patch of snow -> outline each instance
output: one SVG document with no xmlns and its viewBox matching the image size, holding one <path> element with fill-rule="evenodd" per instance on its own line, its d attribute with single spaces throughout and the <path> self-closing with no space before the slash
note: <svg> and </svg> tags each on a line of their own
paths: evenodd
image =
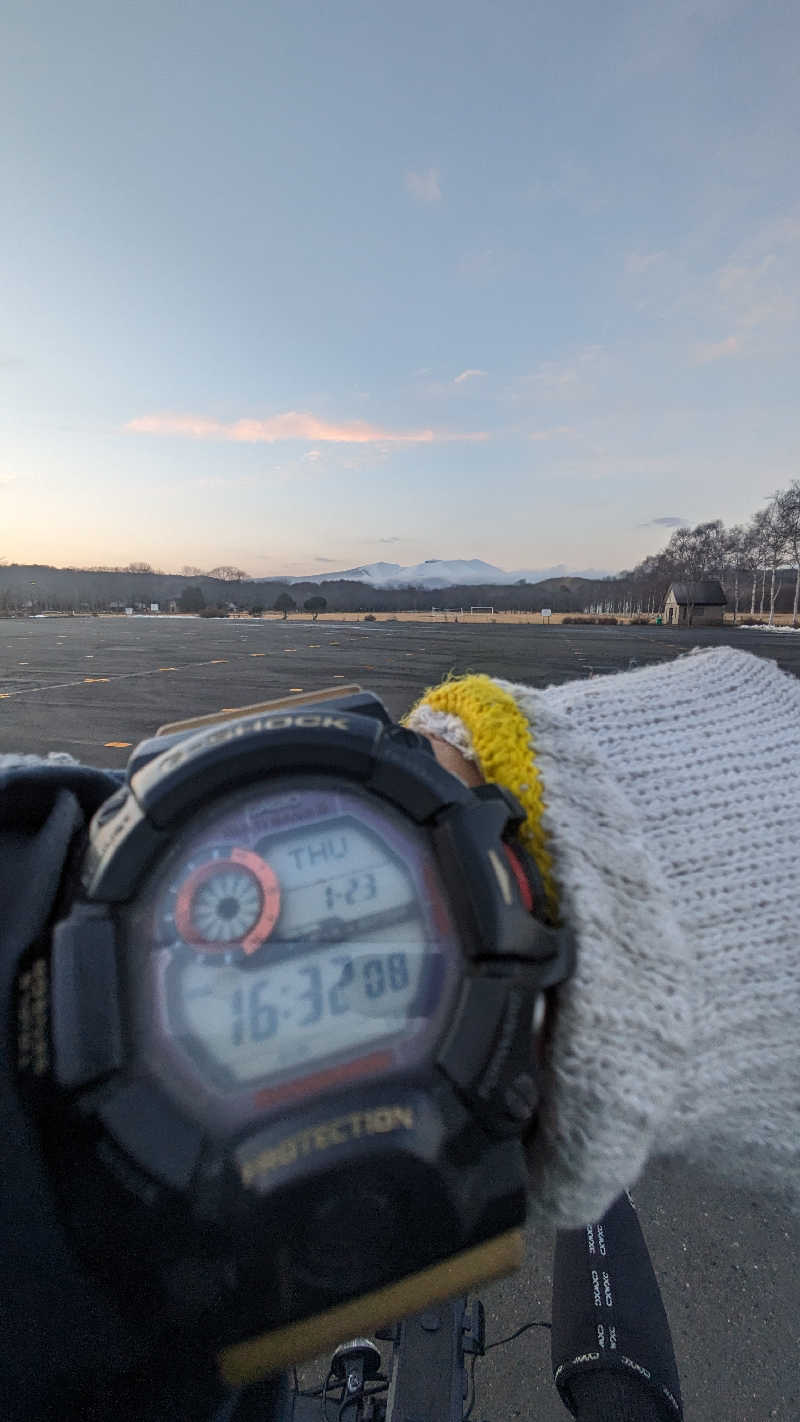
<svg viewBox="0 0 800 1422">
<path fill-rule="evenodd" d="M 754 626 L 748 626 L 741 624 L 736 624 L 739 629 L 753 632 L 776 633 L 781 634 L 790 633 L 800 633 L 800 627 L 795 628 L 783 625 L 772 625 L 766 624 Z"/>
</svg>

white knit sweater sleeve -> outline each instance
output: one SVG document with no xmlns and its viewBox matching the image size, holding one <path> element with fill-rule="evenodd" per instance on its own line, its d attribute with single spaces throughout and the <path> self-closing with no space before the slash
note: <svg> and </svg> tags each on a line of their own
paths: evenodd
<svg viewBox="0 0 800 1422">
<path fill-rule="evenodd" d="M 722 647 L 628 673 L 537 690 L 501 681 L 527 716 L 545 791 L 546 819 L 564 914 L 578 934 L 576 975 L 559 990 L 554 1030 L 544 1070 L 542 1122 L 529 1154 L 533 1213 L 553 1224 L 578 1224 L 597 1217 L 622 1188 L 633 1183 L 650 1154 L 676 1151 L 754 1187 L 780 1186 L 800 1205 L 800 685 L 771 661 Z M 424 731 L 427 711 L 421 707 L 410 724 Z"/>
</svg>

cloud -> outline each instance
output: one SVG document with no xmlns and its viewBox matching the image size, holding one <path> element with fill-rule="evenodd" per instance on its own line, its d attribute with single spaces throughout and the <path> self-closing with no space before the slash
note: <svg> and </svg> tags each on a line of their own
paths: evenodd
<svg viewBox="0 0 800 1422">
<path fill-rule="evenodd" d="M 322 451 L 318 449 L 311 449 L 301 456 L 301 461 L 313 464 L 319 462 L 323 457 Z"/>
<path fill-rule="evenodd" d="M 510 392 L 511 400 L 528 402 L 532 399 L 583 396 L 592 388 L 593 381 L 603 370 L 607 363 L 607 355 L 601 346 L 586 346 L 574 355 L 559 361 L 542 361 L 533 373 L 522 378 Z"/>
<path fill-rule="evenodd" d="M 405 176 L 405 186 L 410 195 L 418 201 L 424 203 L 432 203 L 440 201 L 442 196 L 439 181 L 439 175 L 437 170 L 430 168 L 424 172 L 408 171 Z"/>
<path fill-rule="evenodd" d="M 640 275 L 659 263 L 666 257 L 666 253 L 662 250 L 645 253 L 633 252 L 626 254 L 624 265 L 626 272 L 633 275 Z"/>
<path fill-rule="evenodd" d="M 561 425 L 551 428 L 534 431 L 529 434 L 529 438 L 534 441 L 543 441 L 562 436 L 569 436 L 578 438 L 578 432 L 572 427 L 565 425 Z"/>
<path fill-rule="evenodd" d="M 800 214 L 794 213 L 771 219 L 760 226 L 754 235 L 746 244 L 747 249 L 755 254 L 765 250 L 771 252 L 776 248 L 787 246 L 800 241 Z"/>
<path fill-rule="evenodd" d="M 454 380 L 453 384 L 461 384 L 473 378 L 484 376 L 488 373 L 484 370 L 476 368 L 468 368 L 460 373 Z"/>
<path fill-rule="evenodd" d="M 734 334 L 724 339 L 716 342 L 698 344 L 694 349 L 694 363 L 699 364 L 708 364 L 720 359 L 741 354 L 741 342 L 739 337 Z"/>
<path fill-rule="evenodd" d="M 125 429 L 138 433 L 179 436 L 203 440 L 217 440 L 238 443 L 273 443 L 285 440 L 296 440 L 340 444 L 409 445 L 456 441 L 483 441 L 489 437 L 485 432 L 468 433 L 437 431 L 430 429 L 403 432 L 390 430 L 361 421 L 333 423 L 308 412 L 291 411 L 263 419 L 240 419 L 229 424 L 202 415 L 165 413 L 141 416 L 127 423 Z"/>
<path fill-rule="evenodd" d="M 374 541 L 383 544 L 393 544 L 405 540 L 399 536 L 395 536 L 381 537 Z"/>
<path fill-rule="evenodd" d="M 583 371 L 591 364 L 595 357 L 594 350 L 588 350 L 579 354 L 575 360 L 563 362 L 543 362 L 533 376 L 533 383 L 546 391 L 558 391 L 568 388 L 573 388 L 580 384 Z"/>
<path fill-rule="evenodd" d="M 673 338 L 683 346 L 685 358 L 696 367 L 732 357 L 761 357 L 793 349 L 800 305 L 800 264 L 798 260 L 800 217 L 796 209 L 766 222 L 746 223 L 735 244 L 720 252 L 716 223 L 710 232 L 702 227 L 674 250 L 630 251 L 623 261 L 634 311 L 658 322 L 661 345 Z M 723 339 L 703 339 L 707 331 L 725 332 Z"/>
<path fill-rule="evenodd" d="M 314 561 L 321 563 L 330 564 L 334 563 L 336 560 L 331 558 L 320 555 L 315 555 Z"/>
<path fill-rule="evenodd" d="M 684 518 L 677 516 L 660 516 L 636 525 L 639 527 L 648 527 L 655 526 L 672 528 L 677 527 L 688 526 L 688 521 Z"/>
</svg>

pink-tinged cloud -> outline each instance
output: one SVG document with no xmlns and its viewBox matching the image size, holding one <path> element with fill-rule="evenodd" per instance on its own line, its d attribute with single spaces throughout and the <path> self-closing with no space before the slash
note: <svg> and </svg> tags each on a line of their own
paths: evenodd
<svg viewBox="0 0 800 1422">
<path fill-rule="evenodd" d="M 702 344 L 696 347 L 694 355 L 695 363 L 704 364 L 741 353 L 741 342 L 738 336 L 732 335 L 718 342 Z"/>
<path fill-rule="evenodd" d="M 461 372 L 454 380 L 453 384 L 461 384 L 473 378 L 483 376 L 487 374 L 486 370 L 475 368 L 470 368 Z"/>
<path fill-rule="evenodd" d="M 207 440 L 219 440 L 240 443 L 271 443 L 288 440 L 344 444 L 423 444 L 452 441 L 481 441 L 489 437 L 486 433 L 463 433 L 436 431 L 429 429 L 402 432 L 390 430 L 361 421 L 333 423 L 306 412 L 291 411 L 262 420 L 244 419 L 228 423 L 196 415 L 162 414 L 141 416 L 127 423 L 126 429 L 138 433 L 179 436 Z"/>
</svg>

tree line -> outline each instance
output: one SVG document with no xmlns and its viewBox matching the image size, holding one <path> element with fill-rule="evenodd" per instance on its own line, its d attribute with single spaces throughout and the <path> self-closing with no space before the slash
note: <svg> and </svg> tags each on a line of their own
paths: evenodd
<svg viewBox="0 0 800 1422">
<path fill-rule="evenodd" d="M 356 580 L 311 581 L 291 584 L 281 579 L 253 579 L 239 567 L 221 566 L 205 571 L 187 564 L 176 574 L 163 572 L 142 561 L 119 568 L 97 566 L 85 569 L 16 564 L 0 565 L 0 613 L 51 611 L 78 612 L 148 611 L 155 602 L 161 610 L 224 612 L 304 609 L 314 615 L 325 609 L 331 612 L 392 613 L 438 609 L 456 613 L 476 605 L 491 605 L 498 611 L 536 611 L 653 614 L 662 608 L 671 582 L 720 581 L 736 617 L 748 606 L 752 616 L 791 610 L 796 627 L 800 610 L 800 481 L 793 481 L 788 488 L 777 492 L 747 523 L 726 528 L 721 519 L 675 529 L 664 549 L 645 558 L 632 569 L 596 581 L 568 576 L 529 583 L 523 580 L 511 585 L 461 585 L 438 590 L 415 587 L 377 588 Z"/>
<path fill-rule="evenodd" d="M 795 480 L 785 489 L 777 491 L 747 522 L 726 528 L 721 519 L 675 530 L 665 549 L 646 558 L 631 571 L 618 574 L 613 582 L 627 587 L 630 595 L 651 600 L 654 606 L 662 606 L 671 583 L 681 581 L 690 584 L 711 579 L 720 581 L 736 619 L 749 600 L 749 615 L 759 614 L 772 620 L 780 602 L 788 602 L 785 592 L 791 587 L 792 626 L 797 626 L 800 603 L 800 481 Z"/>
</svg>

